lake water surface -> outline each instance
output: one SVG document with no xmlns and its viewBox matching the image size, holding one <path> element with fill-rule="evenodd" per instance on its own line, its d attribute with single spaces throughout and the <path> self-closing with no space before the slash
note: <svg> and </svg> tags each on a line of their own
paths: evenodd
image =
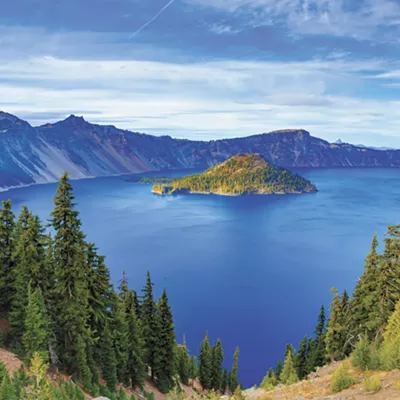
<svg viewBox="0 0 400 400">
<path fill-rule="evenodd" d="M 240 345 L 240 377 L 245 386 L 259 384 L 267 368 L 281 358 L 288 342 L 297 344 L 305 334 L 312 334 L 321 303 L 329 307 L 331 287 L 352 290 L 362 270 L 363 260 L 369 249 L 373 234 L 377 232 L 382 240 L 387 224 L 400 224 L 400 169 L 328 169 L 299 171 L 318 186 L 319 192 L 307 195 L 228 197 L 194 195 L 162 197 L 151 194 L 151 186 L 126 182 L 126 177 L 97 178 L 73 182 L 87 240 L 97 243 L 101 254 L 105 255 L 115 283 L 119 281 L 122 271 L 126 270 L 132 288 L 139 289 L 144 285 L 146 271 L 151 270 L 157 296 L 166 286 L 173 310 L 178 340 L 185 334 L 191 351 L 197 354 L 200 343 L 207 330 L 213 341 L 221 337 L 226 356 L 226 365 L 230 366 L 235 345 Z M 48 184 L 11 190 L 0 194 L 0 200 L 11 198 L 17 211 L 25 204 L 44 219 L 49 217 L 56 185 Z"/>
</svg>

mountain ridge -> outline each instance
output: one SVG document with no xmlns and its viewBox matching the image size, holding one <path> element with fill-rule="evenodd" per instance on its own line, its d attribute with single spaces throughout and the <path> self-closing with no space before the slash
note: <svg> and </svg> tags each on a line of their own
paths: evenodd
<svg viewBox="0 0 400 400">
<path fill-rule="evenodd" d="M 173 138 L 169 136 L 157 136 L 120 129 L 112 125 L 91 124 L 81 116 L 71 115 L 64 120 L 35 127 L 11 114 L 0 111 L 0 190 L 30 184 L 56 182 L 64 171 L 68 171 L 72 179 L 128 174 L 162 170 L 185 169 L 205 169 L 222 162 L 237 154 L 246 153 L 259 153 L 269 162 L 284 168 L 371 167 L 400 167 L 400 150 L 378 150 L 350 145 L 346 143 L 336 144 L 313 136 L 305 129 L 286 129 L 243 137 L 205 141 Z"/>
</svg>

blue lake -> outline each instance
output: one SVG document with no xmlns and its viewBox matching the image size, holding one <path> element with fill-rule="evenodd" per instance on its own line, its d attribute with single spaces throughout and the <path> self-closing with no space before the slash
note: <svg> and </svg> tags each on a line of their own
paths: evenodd
<svg viewBox="0 0 400 400">
<path fill-rule="evenodd" d="M 331 287 L 352 290 L 363 268 L 363 261 L 369 249 L 373 234 L 377 232 L 382 240 L 387 225 L 400 223 L 400 169 L 328 169 L 299 171 L 318 186 L 319 192 L 307 195 L 230 197 L 192 195 L 168 197 L 153 195 L 148 185 L 126 182 L 126 177 L 97 178 L 73 182 L 87 240 L 97 243 L 101 254 L 105 255 L 115 283 L 120 279 L 122 271 L 126 270 L 132 288 L 139 289 L 144 285 L 146 271 L 150 269 L 158 296 L 166 286 L 173 310 L 178 340 L 185 334 L 191 352 L 196 353 L 207 330 L 213 342 L 220 336 L 225 350 L 226 365 L 230 366 L 235 345 L 240 345 L 240 378 L 246 387 L 260 382 L 267 368 L 282 357 L 287 343 L 298 344 L 302 337 L 313 332 L 321 303 L 329 307 Z M 0 194 L 0 199 L 11 198 L 17 212 L 24 203 L 45 220 L 49 217 L 56 185 L 48 184 L 11 190 Z"/>
</svg>

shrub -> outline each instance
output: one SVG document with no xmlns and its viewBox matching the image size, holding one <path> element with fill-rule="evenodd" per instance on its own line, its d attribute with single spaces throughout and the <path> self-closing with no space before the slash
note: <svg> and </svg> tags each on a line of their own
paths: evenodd
<svg viewBox="0 0 400 400">
<path fill-rule="evenodd" d="M 331 384 L 331 388 L 332 392 L 339 392 L 355 384 L 355 380 L 352 376 L 347 368 L 342 364 L 334 371 L 332 378 Z"/>
<path fill-rule="evenodd" d="M 400 368 L 400 340 L 385 340 L 380 351 L 380 359 L 381 365 L 383 370 L 389 371 Z"/>
<path fill-rule="evenodd" d="M 145 390 L 144 395 L 144 397 L 148 400 L 154 400 L 155 398 L 154 393 L 152 392 L 146 392 Z"/>
<path fill-rule="evenodd" d="M 244 398 L 242 391 L 240 387 L 237 387 L 233 395 L 232 399 L 235 400 L 245 400 L 245 396 Z"/>
<path fill-rule="evenodd" d="M 379 369 L 380 365 L 380 358 L 378 353 L 376 343 L 370 343 L 362 337 L 356 347 L 352 355 L 352 362 L 353 366 L 358 368 L 363 371 L 370 370 L 375 370 Z"/>
<path fill-rule="evenodd" d="M 372 392 L 374 393 L 380 390 L 382 387 L 379 375 L 375 375 L 371 376 L 367 375 L 366 376 L 363 383 L 363 388 L 365 392 Z"/>
<path fill-rule="evenodd" d="M 262 383 L 261 383 L 260 387 L 267 391 L 274 389 L 274 388 L 277 384 L 277 379 L 276 375 L 272 369 L 271 367 L 263 379 Z"/>
<path fill-rule="evenodd" d="M 381 357 L 382 367 L 386 370 L 391 370 L 400 368 L 400 301 L 396 306 L 395 310 L 389 319 L 388 325 L 384 334 L 384 340 L 382 346 L 381 353 Z"/>
</svg>

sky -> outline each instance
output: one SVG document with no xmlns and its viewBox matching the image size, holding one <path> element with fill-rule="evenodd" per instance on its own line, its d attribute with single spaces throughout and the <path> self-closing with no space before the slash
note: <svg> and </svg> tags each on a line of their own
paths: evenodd
<svg viewBox="0 0 400 400">
<path fill-rule="evenodd" d="M 12 0 L 4 0 L 0 7 L 0 110 L 13 113 L 35 125 L 58 121 L 71 114 L 82 115 L 90 122 L 115 125 L 122 128 L 159 135 L 206 140 L 250 135 L 279 129 L 304 128 L 313 135 L 331 141 L 339 139 L 349 143 L 400 148 L 400 0 Z"/>
</svg>

